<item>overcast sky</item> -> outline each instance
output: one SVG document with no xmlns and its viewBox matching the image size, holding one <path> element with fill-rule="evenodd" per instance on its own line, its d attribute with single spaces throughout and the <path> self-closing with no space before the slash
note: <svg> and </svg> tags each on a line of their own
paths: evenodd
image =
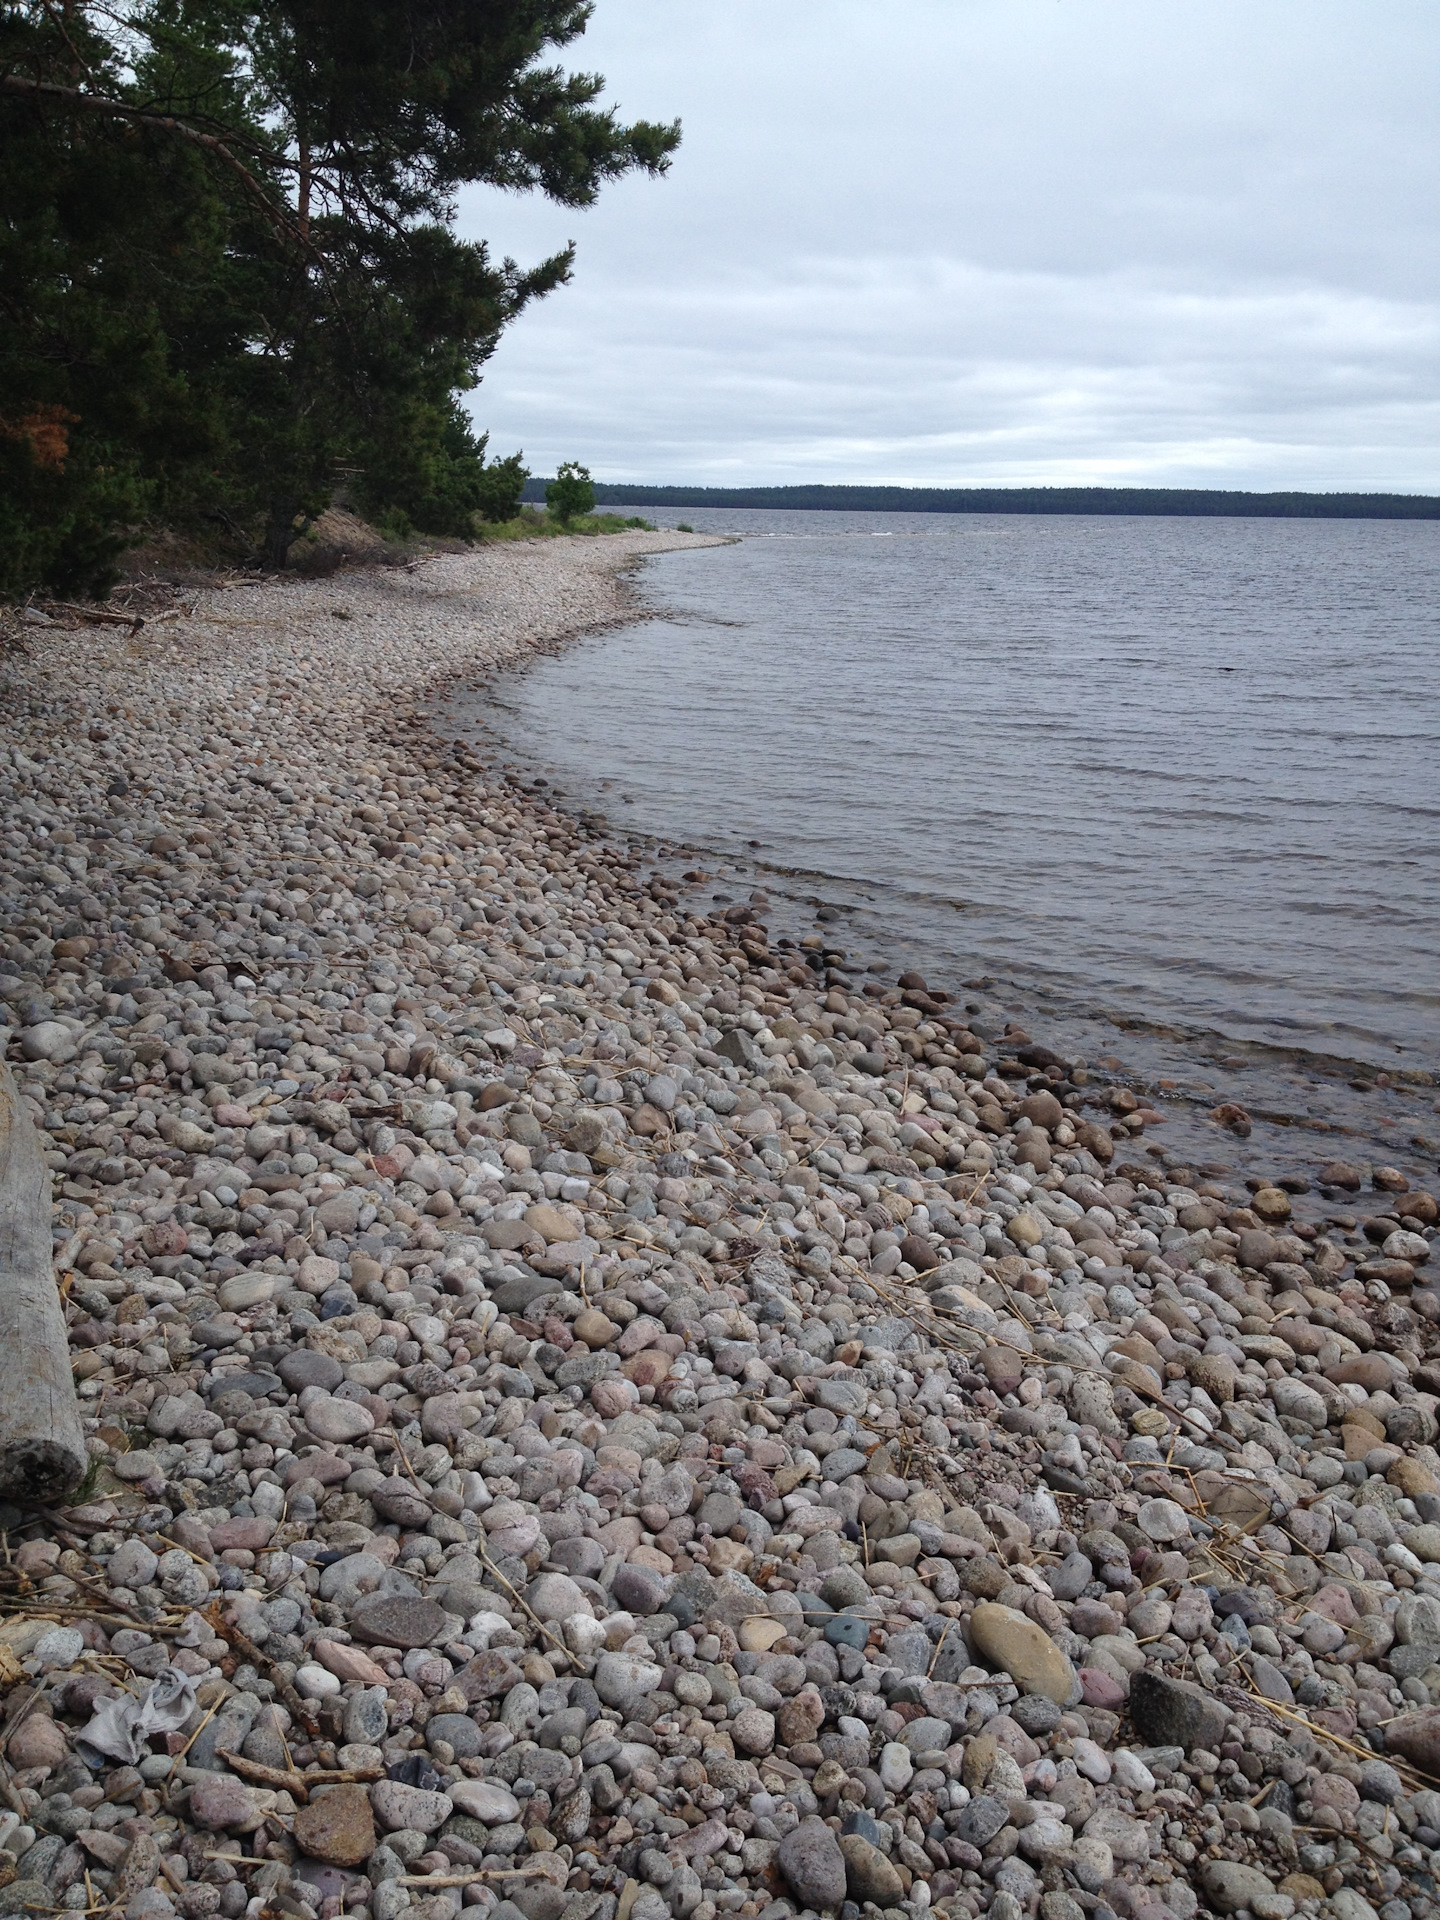
<svg viewBox="0 0 1440 1920">
<path fill-rule="evenodd" d="M 625 115 L 684 120 L 684 140 L 668 178 L 621 182 L 584 214 L 486 191 L 465 198 L 462 230 L 527 263 L 573 238 L 580 248 L 574 282 L 528 312 L 504 339 L 472 404 L 497 453 L 522 448 L 536 473 L 578 457 L 600 478 L 726 484 L 832 481 L 944 484 L 1128 484 L 1440 491 L 1440 290 L 1438 279 L 1440 9 L 1430 0 L 1202 0 L 705 0 L 604 0 L 567 64 L 602 72 Z"/>
</svg>

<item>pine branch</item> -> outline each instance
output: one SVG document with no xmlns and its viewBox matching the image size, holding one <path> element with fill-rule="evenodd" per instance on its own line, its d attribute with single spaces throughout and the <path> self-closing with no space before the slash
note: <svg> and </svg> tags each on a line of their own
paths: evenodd
<svg viewBox="0 0 1440 1920">
<path fill-rule="evenodd" d="M 128 119 L 134 123 L 162 130 L 214 154 L 237 175 L 277 232 L 309 251 L 314 251 L 286 211 L 271 199 L 252 172 L 236 157 L 223 137 L 201 131 L 175 116 L 158 113 L 120 101 L 51 82 L 35 80 L 15 74 L 0 74 L 0 92 L 35 100 L 52 101 L 75 110 Z"/>
</svg>

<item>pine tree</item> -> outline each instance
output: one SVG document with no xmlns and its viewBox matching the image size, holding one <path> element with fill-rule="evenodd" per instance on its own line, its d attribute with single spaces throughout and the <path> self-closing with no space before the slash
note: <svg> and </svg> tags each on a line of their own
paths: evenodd
<svg viewBox="0 0 1440 1920">
<path fill-rule="evenodd" d="M 628 124 L 599 103 L 604 80 L 548 63 L 583 33 L 592 8 L 575 0 L 282 0 L 144 0 L 124 16 L 82 0 L 0 3 L 0 524 L 11 593 L 36 580 L 95 588 L 125 528 L 146 516 L 212 512 L 263 528 L 263 556 L 274 566 L 332 495 L 337 465 L 358 470 L 365 501 L 437 531 L 457 531 L 511 490 L 457 409 L 508 323 L 570 276 L 570 248 L 525 269 L 454 233 L 456 195 L 473 182 L 541 192 L 567 206 L 589 205 L 605 182 L 636 170 L 663 174 L 679 138 L 678 125 Z"/>
</svg>

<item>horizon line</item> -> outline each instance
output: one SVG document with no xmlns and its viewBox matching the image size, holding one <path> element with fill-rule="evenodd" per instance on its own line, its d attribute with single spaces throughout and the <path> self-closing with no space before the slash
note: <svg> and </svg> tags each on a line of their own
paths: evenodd
<svg viewBox="0 0 1440 1920">
<path fill-rule="evenodd" d="M 699 483 L 617 482 L 594 480 L 596 505 L 715 506 L 823 510 L 975 512 L 1195 514 L 1240 517 L 1440 519 L 1440 495 L 1340 490 L 1204 488 L 1153 486 L 930 486 L 851 482 L 801 482 L 723 486 Z M 526 483 L 525 498 L 543 501 L 546 478 L 533 476 Z"/>
</svg>

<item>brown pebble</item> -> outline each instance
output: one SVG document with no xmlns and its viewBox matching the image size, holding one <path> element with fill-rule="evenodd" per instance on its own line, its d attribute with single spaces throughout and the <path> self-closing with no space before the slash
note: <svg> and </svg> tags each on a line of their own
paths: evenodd
<svg viewBox="0 0 1440 1920">
<path fill-rule="evenodd" d="M 293 1831 L 296 1842 L 304 1853 L 325 1863 L 342 1867 L 357 1867 L 375 1851 L 376 1833 L 369 1796 L 363 1784 L 341 1784 L 315 1791 L 307 1805 L 300 1808 L 294 1816 Z"/>
</svg>

